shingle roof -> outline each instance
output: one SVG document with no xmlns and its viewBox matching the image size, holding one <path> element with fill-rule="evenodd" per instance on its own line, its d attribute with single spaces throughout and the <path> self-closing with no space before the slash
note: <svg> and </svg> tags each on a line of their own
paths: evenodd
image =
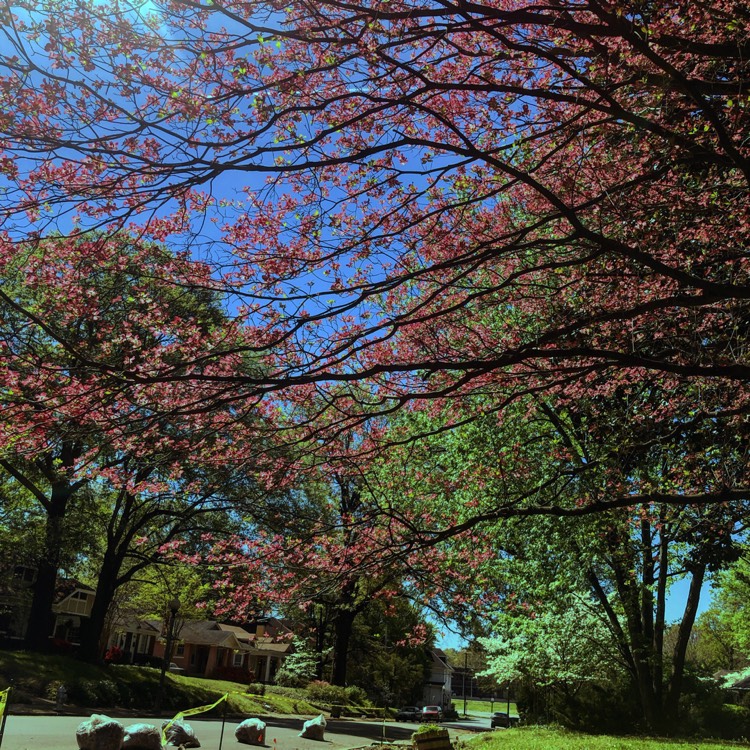
<svg viewBox="0 0 750 750">
<path fill-rule="evenodd" d="M 219 629 L 225 632 L 230 632 L 234 634 L 238 640 L 243 641 L 249 641 L 253 637 L 251 633 L 239 626 L 227 625 L 222 624 L 218 624 Z"/>
<path fill-rule="evenodd" d="M 159 620 L 146 620 L 140 619 L 134 616 L 126 616 L 120 618 L 115 624 L 114 629 L 120 632 L 130 632 L 145 633 L 153 635 L 160 633 L 161 623 Z"/>
<path fill-rule="evenodd" d="M 54 603 L 59 603 L 72 594 L 79 590 L 89 593 L 95 593 L 95 589 L 75 579 L 70 578 L 68 579 L 58 578 L 56 584 L 54 599 Z"/>
<path fill-rule="evenodd" d="M 212 621 L 185 621 L 181 627 L 177 630 L 177 637 L 184 642 L 199 645 L 214 645 L 238 650 L 240 647 L 240 643 L 234 632 L 222 630 L 216 622 Z"/>
<path fill-rule="evenodd" d="M 239 626 L 227 625 L 211 620 L 186 620 L 178 627 L 176 635 L 179 640 L 195 645 L 216 646 L 239 651 L 273 654 L 277 655 L 287 653 L 291 647 L 291 641 L 279 641 L 268 636 L 255 636 Z M 117 625 L 124 630 L 133 631 L 137 630 L 160 634 L 163 630 L 163 622 L 157 619 L 145 620 L 138 620 L 134 618 L 125 618 Z"/>
<path fill-rule="evenodd" d="M 290 650 L 292 644 L 289 642 L 283 642 L 275 641 L 272 639 L 267 639 L 260 637 L 251 642 L 251 644 L 255 650 L 263 652 L 268 652 L 276 654 L 283 654 Z"/>
</svg>

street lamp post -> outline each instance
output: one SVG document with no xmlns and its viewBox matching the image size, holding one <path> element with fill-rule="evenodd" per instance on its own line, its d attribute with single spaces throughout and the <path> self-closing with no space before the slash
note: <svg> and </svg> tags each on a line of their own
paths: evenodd
<svg viewBox="0 0 750 750">
<path fill-rule="evenodd" d="M 176 615 L 180 607 L 180 601 L 175 597 L 168 603 L 169 615 L 166 631 L 166 639 L 164 656 L 163 656 L 158 690 L 157 695 L 155 710 L 157 714 L 161 711 L 161 707 L 163 694 L 166 671 L 171 661 L 171 652 L 175 634 Z"/>
</svg>

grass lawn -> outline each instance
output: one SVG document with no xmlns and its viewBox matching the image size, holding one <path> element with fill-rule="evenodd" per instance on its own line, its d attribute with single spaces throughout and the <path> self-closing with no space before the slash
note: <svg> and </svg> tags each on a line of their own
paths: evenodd
<svg viewBox="0 0 750 750">
<path fill-rule="evenodd" d="M 463 750 L 735 750 L 748 747 L 747 743 L 732 743 L 723 741 L 616 737 L 605 735 L 587 735 L 558 730 L 535 727 L 521 727 L 514 729 L 497 731 L 481 735 L 462 744 Z"/>
<path fill-rule="evenodd" d="M 467 711 L 468 715 L 485 713 L 490 713 L 495 711 L 507 712 L 507 704 L 505 700 L 495 700 L 494 704 L 488 700 L 467 699 Z M 463 698 L 457 697 L 453 699 L 454 706 L 459 713 L 463 714 L 464 706 Z M 518 716 L 516 703 L 512 700 L 510 703 L 510 716 Z"/>
<path fill-rule="evenodd" d="M 61 655 L 42 655 L 16 651 L 6 652 L 0 651 L 0 691 L 12 683 L 11 703 L 31 704 L 42 699 L 54 701 L 59 686 L 64 684 L 68 695 L 67 705 L 95 708 L 152 709 L 159 689 L 160 669 L 121 665 L 99 666 L 86 663 Z M 232 714 L 261 714 L 271 712 L 285 714 L 315 714 L 319 711 L 306 700 L 301 692 L 269 686 L 263 695 L 247 693 L 247 685 L 231 682 L 188 677 L 166 672 L 162 705 L 164 712 L 177 711 L 212 703 L 224 694 L 229 693 L 228 712 Z"/>
</svg>

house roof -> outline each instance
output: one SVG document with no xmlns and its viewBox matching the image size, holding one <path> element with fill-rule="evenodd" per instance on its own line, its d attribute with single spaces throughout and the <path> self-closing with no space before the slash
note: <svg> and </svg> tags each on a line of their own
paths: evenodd
<svg viewBox="0 0 750 750">
<path fill-rule="evenodd" d="M 747 668 L 741 671 L 730 672 L 729 670 L 721 670 L 714 674 L 714 678 L 723 683 L 722 687 L 733 690 L 750 690 L 750 675 Z"/>
<path fill-rule="evenodd" d="M 116 631 L 125 633 L 129 632 L 134 633 L 141 633 L 151 635 L 157 635 L 160 633 L 161 623 L 159 620 L 148 620 L 140 619 L 131 615 L 120 617 L 116 622 L 114 628 Z"/>
<path fill-rule="evenodd" d="M 14 566 L 12 570 L 6 570 L 0 571 L 0 595 L 11 595 L 28 592 L 33 586 L 36 580 L 36 568 L 30 565 L 23 565 L 19 564 Z M 54 603 L 58 603 L 77 591 L 83 591 L 94 595 L 96 590 L 74 578 L 64 578 L 58 577 L 55 584 Z M 33 577 L 26 578 L 23 574 L 27 572 L 33 573 Z"/>
<path fill-rule="evenodd" d="M 274 639 L 266 637 L 257 637 L 250 642 L 250 644 L 253 650 L 274 654 L 282 654 L 286 653 L 291 649 L 292 645 L 290 641 L 278 641 Z"/>
<path fill-rule="evenodd" d="M 94 595 L 96 590 L 75 579 L 64 579 L 58 578 L 55 590 L 54 603 L 59 603 L 77 591 L 83 591 Z"/>
<path fill-rule="evenodd" d="M 258 618 L 244 623 L 244 629 L 254 634 L 260 634 L 264 636 L 281 637 L 287 635 L 291 636 L 293 631 L 289 624 L 284 620 L 271 616 Z"/>
<path fill-rule="evenodd" d="M 197 645 L 218 646 L 237 650 L 241 649 L 241 644 L 234 630 L 225 630 L 221 628 L 220 624 L 214 621 L 185 621 L 177 632 L 177 637 L 184 642 Z"/>
<path fill-rule="evenodd" d="M 228 625 L 211 620 L 185 620 L 177 630 L 177 638 L 187 644 L 227 648 L 232 650 L 274 655 L 284 654 L 291 649 L 291 642 L 278 640 L 267 636 L 255 636 L 239 626 Z M 163 634 L 163 621 L 156 619 L 142 620 L 132 617 L 121 619 L 118 623 L 118 629 L 127 632 L 145 632 L 149 634 Z"/>
<path fill-rule="evenodd" d="M 254 636 L 243 628 L 239 626 L 229 625 L 218 623 L 218 627 L 220 631 L 232 633 L 236 636 L 238 640 L 243 641 L 248 641 Z"/>
<path fill-rule="evenodd" d="M 444 669 L 452 673 L 455 669 L 447 662 L 447 656 L 442 650 L 438 649 L 431 649 L 431 655 L 433 663 L 437 664 Z"/>
</svg>

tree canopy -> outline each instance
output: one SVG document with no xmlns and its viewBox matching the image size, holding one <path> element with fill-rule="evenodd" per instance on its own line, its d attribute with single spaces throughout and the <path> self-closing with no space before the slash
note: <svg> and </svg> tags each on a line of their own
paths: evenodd
<svg viewBox="0 0 750 750">
<path fill-rule="evenodd" d="M 66 556 L 87 557 L 95 571 L 96 597 L 87 632 L 88 654 L 96 659 L 106 613 L 116 589 L 147 565 L 159 559 L 162 547 L 172 539 L 227 526 L 227 512 L 251 512 L 259 483 L 246 466 L 214 467 L 216 454 L 239 433 L 250 434 L 261 424 L 240 413 L 215 413 L 208 419 L 168 416 L 157 403 L 180 397 L 176 389 L 146 389 L 139 394 L 105 387 L 87 361 L 98 357 L 114 370 L 130 362 L 166 362 L 180 346 L 210 345 L 211 336 L 225 336 L 224 316 L 214 295 L 185 281 L 185 275 L 194 281 L 197 268 L 181 261 L 161 246 L 139 244 L 133 237 L 122 234 L 76 241 L 54 236 L 6 263 L 1 274 L 3 296 L 0 306 L 0 340 L 6 354 L 1 367 L 0 428 L 5 438 L 0 460 L 0 475 L 9 488 L 3 503 L 6 512 L 15 511 L 15 497 L 25 497 L 28 516 L 43 516 L 42 548 L 32 559 L 37 570 L 27 641 L 34 649 L 47 646 L 57 576 Z M 40 313 L 50 317 L 46 324 L 37 319 Z M 21 310 L 33 313 L 30 321 Z"/>
<path fill-rule="evenodd" d="M 675 391 L 687 381 L 710 387 L 690 394 L 696 422 L 720 416 L 743 425 L 746 408 L 747 190 L 747 9 L 740 2 L 552 2 L 542 7 L 522 2 L 465 3 L 391 2 L 192 3 L 176 0 L 143 8 L 98 2 L 8 6 L 0 68 L 3 97 L 16 103 L 0 124 L 5 160 L 2 205 L 8 255 L 33 232 L 54 225 L 68 232 L 133 223 L 144 235 L 181 243 L 215 262 L 211 282 L 234 291 L 247 336 L 235 346 L 264 353 L 264 372 L 240 373 L 224 366 L 236 347 L 218 347 L 209 354 L 184 352 L 183 368 L 130 363 L 116 375 L 123 383 L 151 383 L 166 378 L 231 383 L 249 398 L 278 392 L 294 404 L 315 395 L 330 407 L 329 417 L 306 424 L 319 437 L 409 404 L 459 398 L 478 391 L 497 394 L 495 408 L 525 392 L 610 395 L 616 386 L 651 379 Z M 728 486 L 720 482 L 679 488 L 696 502 L 717 502 L 746 492 L 745 477 Z M 207 356 L 218 364 L 222 375 L 190 367 Z M 667 418 L 678 397 L 654 407 Z M 676 493 L 651 491 L 667 502 Z"/>
<path fill-rule="evenodd" d="M 748 239 L 750 12 L 740 0 L 582 0 L 458 2 L 430 0 L 157 1 L 143 5 L 120 0 L 17 1 L 3 4 L 0 92 L 0 265 L 10 269 L 50 251 L 67 269 L 26 280 L 63 288 L 60 305 L 49 310 L 3 286 L 0 292 L 15 334 L 31 338 L 32 363 L 7 350 L 45 398 L 14 400 L 19 377 L 13 367 L 0 370 L 0 385 L 22 422 L 31 451 L 44 449 L 28 418 L 51 420 L 61 410 L 141 448 L 144 437 L 170 450 L 179 432 L 162 434 L 165 418 L 212 439 L 200 444 L 202 459 L 222 464 L 255 461 L 263 485 L 289 488 L 293 475 L 357 468 L 345 481 L 358 504 L 280 541 L 273 530 L 289 528 L 283 516 L 258 535 L 219 550 L 223 559 L 289 575 L 295 566 L 359 583 L 394 560 L 417 567 L 426 548 L 458 611 L 472 584 L 460 561 L 492 562 L 499 520 L 544 516 L 579 517 L 595 514 L 622 612 L 606 613 L 644 702 L 663 689 L 663 578 L 677 559 L 699 590 L 706 574 L 728 563 L 748 498 Z M 112 264 L 111 249 L 125 233 L 138 242 L 149 283 L 139 287 L 138 316 L 96 331 L 96 346 L 85 348 L 53 317 L 96 308 L 89 293 L 77 297 L 65 284 L 71 273 Z M 204 328 L 173 312 L 174 295 L 185 289 L 220 295 L 228 317 Z M 696 608 L 692 597 L 675 648 L 682 656 Z M 148 296 L 154 283 L 172 289 L 168 304 Z M 590 586 L 605 610 L 609 592 L 598 577 Z M 669 702 L 679 697 L 679 659 L 672 672 Z M 257 413 L 267 429 L 249 432 L 243 418 Z M 151 257 L 157 242 L 170 247 L 169 259 Z M 455 536 L 461 539 L 449 551 L 437 547 Z"/>
</svg>

